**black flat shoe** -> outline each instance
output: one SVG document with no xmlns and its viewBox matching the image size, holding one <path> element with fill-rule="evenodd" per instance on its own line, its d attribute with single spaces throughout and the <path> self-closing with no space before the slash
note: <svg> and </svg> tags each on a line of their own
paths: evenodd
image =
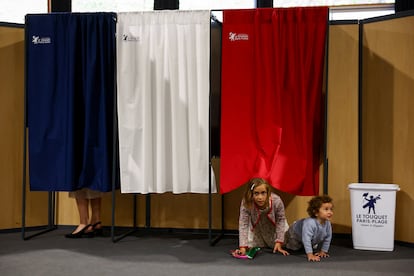
<svg viewBox="0 0 414 276">
<path fill-rule="evenodd" d="M 92 233 L 93 232 L 87 233 L 86 230 L 90 227 L 92 226 L 89 224 L 87 225 L 79 231 L 75 233 L 66 234 L 65 237 L 68 238 L 73 238 L 71 239 L 79 238 L 90 237 L 90 233 Z"/>
<path fill-rule="evenodd" d="M 101 221 L 99 221 L 97 222 L 92 225 L 94 236 L 101 237 L 103 236 L 103 229 L 102 227 L 98 228 L 96 227 L 99 225 L 101 225 Z"/>
</svg>

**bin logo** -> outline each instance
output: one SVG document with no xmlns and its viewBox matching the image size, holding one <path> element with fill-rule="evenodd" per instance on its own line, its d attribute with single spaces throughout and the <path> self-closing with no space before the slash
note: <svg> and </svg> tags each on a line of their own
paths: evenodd
<svg viewBox="0 0 414 276">
<path fill-rule="evenodd" d="M 363 209 L 367 209 L 367 212 L 363 214 L 362 213 L 356 214 L 356 222 L 361 224 L 359 225 L 363 226 L 374 227 L 384 227 L 384 225 L 387 225 L 388 221 L 388 215 L 386 214 L 377 214 L 376 211 L 376 205 L 378 200 L 381 200 L 381 195 L 371 195 L 367 192 L 362 194 L 363 201 L 361 205 Z"/>
<path fill-rule="evenodd" d="M 378 195 L 376 197 L 373 195 L 369 195 L 369 193 L 365 193 L 362 195 L 365 201 L 362 207 L 365 209 L 366 208 L 368 208 L 368 214 L 372 214 L 371 213 L 372 210 L 373 214 L 376 214 L 375 209 L 375 204 L 378 202 L 376 201 L 381 199 L 381 197 L 382 196 Z"/>
</svg>

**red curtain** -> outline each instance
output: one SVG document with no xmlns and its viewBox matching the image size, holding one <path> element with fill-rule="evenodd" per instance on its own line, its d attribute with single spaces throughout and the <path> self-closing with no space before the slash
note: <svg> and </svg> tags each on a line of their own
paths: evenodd
<svg viewBox="0 0 414 276">
<path fill-rule="evenodd" d="M 309 8 L 293 8 L 238 10 L 227 10 L 223 12 L 222 49 L 222 92 L 220 193 L 227 193 L 246 183 L 251 177 L 262 177 L 268 179 L 272 186 L 282 191 L 298 195 L 315 195 L 319 193 L 319 169 L 323 135 L 323 106 L 322 92 L 328 7 L 311 7 Z"/>
</svg>

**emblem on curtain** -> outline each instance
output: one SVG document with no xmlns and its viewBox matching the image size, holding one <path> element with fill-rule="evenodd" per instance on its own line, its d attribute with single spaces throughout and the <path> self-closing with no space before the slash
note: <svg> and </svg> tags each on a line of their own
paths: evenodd
<svg viewBox="0 0 414 276">
<path fill-rule="evenodd" d="M 129 34 L 123 34 L 122 36 L 122 40 L 124 41 L 139 42 L 140 42 L 140 37 Z"/>
<path fill-rule="evenodd" d="M 32 36 L 32 43 L 35 44 L 49 44 L 51 43 L 51 39 L 50 37 L 46 37 Z"/>
<path fill-rule="evenodd" d="M 249 35 L 244 33 L 239 33 L 241 34 L 230 32 L 229 31 L 229 35 L 228 37 L 230 41 L 232 41 L 245 40 L 245 41 L 249 40 Z"/>
</svg>

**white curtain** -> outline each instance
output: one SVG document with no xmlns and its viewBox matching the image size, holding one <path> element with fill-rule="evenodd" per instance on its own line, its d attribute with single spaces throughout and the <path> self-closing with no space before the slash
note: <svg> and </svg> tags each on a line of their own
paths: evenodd
<svg viewBox="0 0 414 276">
<path fill-rule="evenodd" d="M 117 63 L 119 138 L 121 182 L 121 193 L 161 193 L 165 192 L 182 193 L 209 193 L 209 187 L 209 150 L 209 72 L 210 50 L 210 11 L 163 11 L 128 13 L 118 13 L 117 34 Z M 215 193 L 215 185 L 210 184 Z"/>
</svg>

